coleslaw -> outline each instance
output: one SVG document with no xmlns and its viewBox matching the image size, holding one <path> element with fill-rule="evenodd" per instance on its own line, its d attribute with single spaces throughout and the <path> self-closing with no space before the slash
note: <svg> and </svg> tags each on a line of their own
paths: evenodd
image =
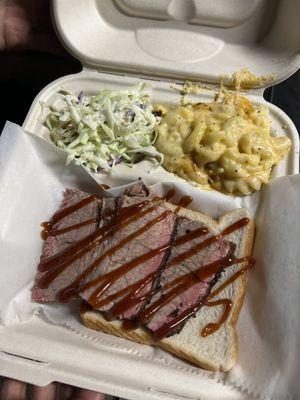
<svg viewBox="0 0 300 400">
<path fill-rule="evenodd" d="M 122 163 L 131 166 L 145 158 L 150 158 L 157 166 L 163 163 L 163 155 L 157 151 L 153 145 L 156 139 L 155 129 L 161 118 L 160 113 L 155 111 L 150 100 L 150 96 L 145 90 L 145 84 L 139 84 L 125 90 L 102 90 L 95 96 L 85 96 L 82 91 L 76 96 L 64 90 L 59 91 L 60 99 L 47 108 L 47 115 L 41 122 L 49 129 L 51 139 L 55 145 L 65 150 L 68 154 L 67 163 L 75 160 L 76 164 L 82 164 L 94 172 L 104 171 L 109 172 L 116 165 Z"/>
</svg>

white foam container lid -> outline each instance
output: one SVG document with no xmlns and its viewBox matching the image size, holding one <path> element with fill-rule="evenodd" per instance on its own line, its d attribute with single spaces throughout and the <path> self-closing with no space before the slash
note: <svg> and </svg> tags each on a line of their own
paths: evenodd
<svg viewBox="0 0 300 400">
<path fill-rule="evenodd" d="M 152 76 L 179 78 L 183 79 L 192 78 L 204 81 L 216 82 L 221 74 L 232 73 L 242 68 L 247 67 L 258 76 L 273 73 L 277 75 L 276 81 L 284 80 L 299 68 L 300 62 L 299 48 L 300 42 L 298 23 L 300 8 L 299 2 L 294 0 L 135 0 L 91 0 L 85 1 L 75 0 L 54 1 L 53 13 L 58 33 L 69 51 L 87 67 L 121 73 L 128 72 L 140 75 L 145 74 Z"/>
<path fill-rule="evenodd" d="M 84 68 L 81 73 L 64 77 L 52 83 L 42 90 L 33 103 L 23 126 L 27 130 L 47 139 L 47 130 L 37 121 L 40 114 L 40 101 L 50 102 L 55 99 L 57 90 L 62 87 L 72 92 L 92 94 L 103 88 L 123 88 L 143 78 L 151 84 L 153 101 L 176 102 L 179 98 L 170 88 L 167 79 L 178 81 L 186 79 L 198 79 L 205 82 L 218 82 L 219 76 L 246 67 L 258 75 L 276 73 L 276 83 L 285 79 L 300 67 L 298 23 L 300 2 L 293 0 L 172 0 L 63 0 L 53 0 L 53 15 L 58 33 L 69 51 L 82 62 Z M 133 399 L 158 399 L 244 400 L 253 398 L 207 378 L 174 370 L 162 365 L 153 369 L 149 362 L 120 354 L 118 364 L 107 349 L 98 349 L 84 338 L 62 328 L 49 325 L 42 321 L 34 320 L 24 325 L 0 328 L 0 374 L 43 386 L 53 381 L 59 381 Z M 248 95 L 253 102 L 268 104 L 274 135 L 286 135 L 292 139 L 293 147 L 288 157 L 274 170 L 274 176 L 299 173 L 299 142 L 297 130 L 287 115 L 278 108 L 264 101 L 261 88 Z M 188 397 L 187 392 L 183 395 L 180 388 L 193 386 L 199 381 L 199 394 Z M 130 363 L 135 366 L 138 361 L 140 369 L 140 378 L 131 374 Z M 211 93 L 203 91 L 200 98 L 205 100 L 211 98 Z M 126 371 L 122 366 L 123 356 L 126 361 Z M 173 390 L 169 390 L 168 382 L 172 382 Z M 205 386 L 205 396 L 201 390 Z"/>
</svg>

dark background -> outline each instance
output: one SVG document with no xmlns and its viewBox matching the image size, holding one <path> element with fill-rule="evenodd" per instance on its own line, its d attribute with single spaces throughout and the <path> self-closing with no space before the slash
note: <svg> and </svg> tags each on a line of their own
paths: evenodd
<svg viewBox="0 0 300 400">
<path fill-rule="evenodd" d="M 81 64 L 76 60 L 70 57 L 62 57 L 34 51 L 30 51 L 25 53 L 0 53 L 0 95 L 2 99 L 2 103 L 0 115 L 0 133 L 7 119 L 18 124 L 22 125 L 32 102 L 37 94 L 48 84 L 58 78 L 66 75 L 79 72 L 81 69 Z"/>
<path fill-rule="evenodd" d="M 80 72 L 81 66 L 79 62 L 69 56 L 55 56 L 44 53 L 32 51 L 20 54 L 0 53 L 0 95 L 2 99 L 2 103 L 0 117 L 0 133 L 7 119 L 22 126 L 22 124 L 33 100 L 40 90 L 48 84 L 56 79 L 65 75 Z M 284 82 L 266 90 L 265 94 L 265 98 L 282 109 L 292 120 L 300 133 L 300 70 Z"/>
</svg>

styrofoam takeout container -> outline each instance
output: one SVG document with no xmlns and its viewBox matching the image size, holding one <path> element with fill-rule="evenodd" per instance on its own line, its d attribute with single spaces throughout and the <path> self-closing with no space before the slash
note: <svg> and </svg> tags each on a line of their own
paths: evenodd
<svg viewBox="0 0 300 400">
<path fill-rule="evenodd" d="M 73 55 L 82 61 L 83 69 L 81 73 L 64 77 L 48 85 L 35 99 L 23 125 L 24 129 L 49 140 L 47 131 L 39 121 L 41 100 L 50 103 L 55 99 L 57 91 L 62 87 L 71 92 L 93 94 L 104 88 L 121 89 L 143 79 L 151 85 L 153 102 L 177 102 L 179 97 L 170 87 L 170 81 L 180 82 L 185 79 L 198 79 L 204 82 L 217 83 L 221 74 L 230 74 L 246 66 L 257 75 L 276 74 L 275 83 L 285 79 L 300 67 L 298 24 L 300 2 L 292 0 L 226 0 L 217 0 L 210 2 L 203 0 L 63 0 L 53 0 L 53 15 L 58 33 L 66 46 Z M 25 325 L 6 327 L 0 329 L 0 374 L 40 385 L 44 385 L 55 380 L 134 399 L 235 399 L 244 400 L 252 398 L 205 376 L 200 377 L 164 366 L 153 369 L 150 361 L 139 360 L 130 354 L 120 353 L 116 361 L 105 347 L 99 352 L 81 337 L 60 327 L 51 326 L 45 322 L 36 320 Z M 293 144 L 291 153 L 273 172 L 273 177 L 299 173 L 299 142 L 297 130 L 286 114 L 263 99 L 263 88 L 256 88 L 247 95 L 254 103 L 263 103 L 269 106 L 273 133 L 290 137 Z M 179 386 L 195 385 L 196 379 L 199 384 L 199 392 L 192 398 L 175 388 Z M 140 377 L 133 376 L 129 366 L 139 361 Z M 198 99 L 210 99 L 213 94 L 209 91 L 203 91 Z M 126 371 L 122 366 L 122 360 L 126 360 Z"/>
</svg>

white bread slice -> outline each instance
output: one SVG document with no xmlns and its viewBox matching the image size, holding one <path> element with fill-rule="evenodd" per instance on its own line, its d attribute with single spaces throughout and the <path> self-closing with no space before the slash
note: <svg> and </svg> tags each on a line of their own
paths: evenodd
<svg viewBox="0 0 300 400">
<path fill-rule="evenodd" d="M 202 329 L 209 323 L 218 321 L 223 313 L 223 306 L 210 307 L 204 306 L 198 311 L 195 317 L 190 318 L 180 332 L 158 342 L 153 342 L 149 333 L 142 328 L 129 331 L 123 329 L 120 321 L 107 321 L 100 312 L 94 311 L 83 305 L 80 312 L 83 322 L 87 327 L 143 344 L 154 345 L 202 367 L 214 371 L 229 371 L 233 366 L 237 357 L 237 338 L 236 325 L 240 310 L 244 300 L 247 283 L 247 271 L 212 299 L 229 298 L 234 302 L 227 321 L 216 332 L 206 337 L 201 336 Z M 187 209 L 182 208 L 178 214 L 202 222 L 211 228 L 214 233 L 219 233 L 227 227 L 245 216 L 251 220 L 247 225 L 225 237 L 236 244 L 235 256 L 238 258 L 250 255 L 251 253 L 254 234 L 254 224 L 246 209 L 237 209 L 224 215 L 217 221 L 206 215 Z M 214 290 L 236 272 L 243 267 L 243 263 L 232 265 L 223 272 L 220 279 L 213 288 Z M 173 205 L 169 204 L 170 209 L 174 209 Z"/>
</svg>

